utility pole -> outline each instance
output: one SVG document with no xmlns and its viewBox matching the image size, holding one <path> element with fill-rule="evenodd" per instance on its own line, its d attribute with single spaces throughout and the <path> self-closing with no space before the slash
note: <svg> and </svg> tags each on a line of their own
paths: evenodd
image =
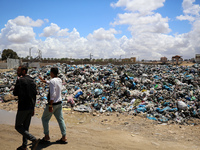
<svg viewBox="0 0 200 150">
<path fill-rule="evenodd" d="M 38 57 L 41 62 L 42 56 L 42 51 L 38 49 Z"/>
<path fill-rule="evenodd" d="M 29 55 L 31 61 L 31 49 L 34 47 L 30 47 L 29 50 Z"/>
<path fill-rule="evenodd" d="M 120 55 L 120 63 L 122 61 L 121 56 L 123 55 Z"/>
<path fill-rule="evenodd" d="M 90 52 L 90 62 L 92 60 L 92 56 L 93 56 Z"/>
</svg>

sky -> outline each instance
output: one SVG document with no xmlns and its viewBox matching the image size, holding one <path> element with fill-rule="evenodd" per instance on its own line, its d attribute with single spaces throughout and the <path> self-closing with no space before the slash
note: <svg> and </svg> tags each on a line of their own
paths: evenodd
<svg viewBox="0 0 200 150">
<path fill-rule="evenodd" d="M 31 50 L 31 55 L 33 58 L 38 56 L 38 52 L 40 49 L 43 58 L 73 58 L 77 59 L 86 58 L 90 58 L 90 54 L 93 59 L 122 58 L 136 57 L 136 60 L 160 60 L 161 57 L 167 57 L 170 61 L 172 56 L 179 55 L 184 59 L 194 58 L 196 54 L 200 54 L 200 0 L 33 0 L 0 0 L 0 46 L 1 54 L 4 49 L 11 49 L 16 52 L 21 57 L 25 57 L 29 55 L 29 50 Z"/>
</svg>

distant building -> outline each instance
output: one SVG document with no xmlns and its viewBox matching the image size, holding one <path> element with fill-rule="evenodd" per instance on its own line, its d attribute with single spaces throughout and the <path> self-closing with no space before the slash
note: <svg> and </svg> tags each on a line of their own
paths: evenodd
<svg viewBox="0 0 200 150">
<path fill-rule="evenodd" d="M 134 63 L 136 62 L 136 57 L 132 57 L 130 58 L 131 62 L 135 62 Z"/>
<path fill-rule="evenodd" d="M 176 55 L 172 57 L 172 63 L 174 64 L 175 63 L 177 65 L 182 63 L 183 59 L 181 57 L 183 56 Z"/>
<path fill-rule="evenodd" d="M 135 63 L 136 61 L 136 57 L 132 57 L 130 58 L 126 58 L 122 59 L 122 62 L 127 63 Z"/>
<path fill-rule="evenodd" d="M 200 63 L 200 54 L 196 54 L 195 59 L 196 63 Z"/>
<path fill-rule="evenodd" d="M 166 63 L 168 61 L 166 57 L 161 57 L 160 60 L 162 63 Z"/>
</svg>

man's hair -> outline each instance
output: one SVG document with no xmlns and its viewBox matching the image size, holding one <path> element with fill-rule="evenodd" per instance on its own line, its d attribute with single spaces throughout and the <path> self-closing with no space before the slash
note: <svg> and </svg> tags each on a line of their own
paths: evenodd
<svg viewBox="0 0 200 150">
<path fill-rule="evenodd" d="M 25 70 L 26 75 L 27 74 L 28 70 L 27 66 L 19 66 L 21 67 L 21 71 Z"/>
<path fill-rule="evenodd" d="M 58 68 L 54 67 L 55 68 L 51 68 L 51 72 L 56 76 L 58 75 Z"/>
</svg>

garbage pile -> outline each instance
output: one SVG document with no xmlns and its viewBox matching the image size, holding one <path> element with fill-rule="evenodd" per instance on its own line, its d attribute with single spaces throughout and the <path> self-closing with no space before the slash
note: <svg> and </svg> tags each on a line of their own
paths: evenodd
<svg viewBox="0 0 200 150">
<path fill-rule="evenodd" d="M 110 64 L 108 65 L 71 65 L 58 63 L 53 65 L 48 65 L 38 69 L 33 68 L 29 70 L 29 75 L 33 77 L 37 85 L 38 91 L 36 107 L 45 107 L 47 100 L 47 96 L 49 88 L 47 84 L 40 82 L 39 76 L 47 80 L 50 80 L 50 67 L 59 67 L 59 76 L 63 82 L 63 86 L 62 95 L 64 108 L 73 108 L 74 111 L 85 112 L 97 112 L 102 113 L 109 112 L 127 113 L 130 115 L 135 115 L 142 114 L 149 119 L 157 121 L 161 123 L 169 123 L 188 124 L 191 119 L 200 119 L 200 88 L 199 90 L 200 80 L 199 76 L 200 74 L 199 65 L 197 64 L 190 66 L 155 65 L 144 65 L 140 64 L 124 65 L 119 66 Z M 1 78 L 0 83 L 0 101 L 5 103 L 5 98 L 8 94 L 12 95 L 12 90 L 16 80 L 16 71 L 12 71 L 8 72 L 0 73 Z"/>
</svg>

